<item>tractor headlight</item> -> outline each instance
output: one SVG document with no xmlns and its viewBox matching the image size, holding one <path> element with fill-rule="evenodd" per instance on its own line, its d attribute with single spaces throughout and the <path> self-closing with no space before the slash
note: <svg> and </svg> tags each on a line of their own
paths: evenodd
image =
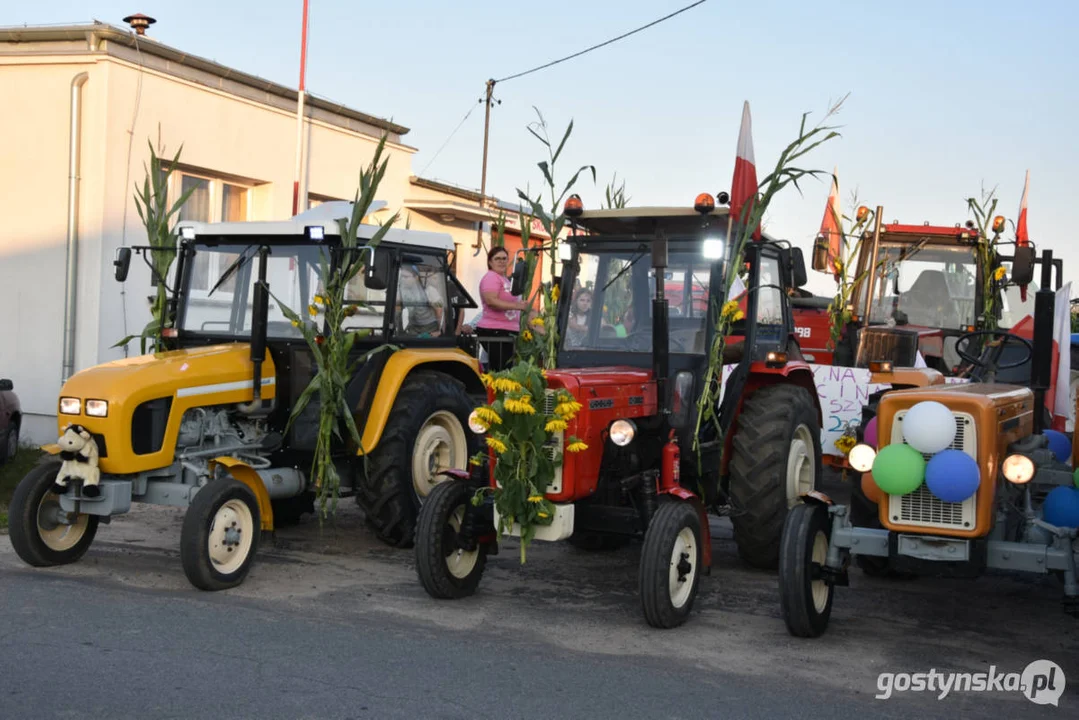
<svg viewBox="0 0 1079 720">
<path fill-rule="evenodd" d="M 469 427 L 475 434 L 483 434 L 487 432 L 488 427 L 482 420 L 479 415 L 477 410 L 473 410 L 470 414 L 468 420 Z"/>
<path fill-rule="evenodd" d="M 628 445 L 634 438 L 636 430 L 635 424 L 628 420 L 620 419 L 612 423 L 609 431 L 612 442 L 621 447 Z"/>
<path fill-rule="evenodd" d="M 848 457 L 850 464 L 856 471 L 864 473 L 871 470 L 877 453 L 875 449 L 869 445 L 864 443 L 859 443 L 850 450 Z"/>
<path fill-rule="evenodd" d="M 60 397 L 59 410 L 61 414 L 75 415 L 79 415 L 81 411 L 81 400 L 77 398 L 65 397 Z"/>
<path fill-rule="evenodd" d="M 1026 484 L 1032 479 L 1035 473 L 1035 466 L 1033 462 L 1029 457 L 1019 454 L 1012 454 L 1005 458 L 1002 464 L 1001 469 L 1002 473 L 1007 480 L 1014 484 Z"/>
<path fill-rule="evenodd" d="M 106 417 L 108 410 L 108 402 L 103 400 L 96 400 L 92 399 L 86 401 L 86 413 L 88 416 L 99 417 Z"/>
</svg>

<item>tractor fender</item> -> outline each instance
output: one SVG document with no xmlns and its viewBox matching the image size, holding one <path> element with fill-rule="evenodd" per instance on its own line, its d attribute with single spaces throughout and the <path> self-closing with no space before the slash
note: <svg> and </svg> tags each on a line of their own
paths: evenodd
<svg viewBox="0 0 1079 720">
<path fill-rule="evenodd" d="M 821 505 L 827 507 L 835 504 L 830 497 L 824 493 L 816 490 L 813 490 L 800 496 L 802 501 L 807 504 L 812 504 Z"/>
<path fill-rule="evenodd" d="M 657 490 L 657 495 L 666 495 L 676 497 L 683 501 L 691 503 L 698 514 L 701 525 L 702 557 L 703 568 L 710 569 L 712 564 L 711 536 L 707 510 L 699 497 L 691 491 L 678 486 L 664 490 Z"/>
<path fill-rule="evenodd" d="M 392 352 L 380 373 L 369 379 L 368 383 L 377 383 L 365 417 L 361 414 L 356 420 L 362 443 L 356 454 L 361 455 L 372 452 L 378 445 L 399 391 L 412 373 L 418 371 L 431 371 L 443 373 L 461 382 L 469 394 L 486 395 L 480 376 L 480 366 L 477 359 L 456 348 L 425 348 L 421 349 L 403 349 Z"/>
<path fill-rule="evenodd" d="M 220 456 L 212 459 L 209 463 L 211 473 L 213 473 L 215 464 L 224 466 L 232 477 L 246 485 L 255 495 L 258 503 L 260 514 L 261 530 L 274 530 L 272 505 L 265 483 L 255 470 L 242 461 L 232 457 Z"/>
</svg>

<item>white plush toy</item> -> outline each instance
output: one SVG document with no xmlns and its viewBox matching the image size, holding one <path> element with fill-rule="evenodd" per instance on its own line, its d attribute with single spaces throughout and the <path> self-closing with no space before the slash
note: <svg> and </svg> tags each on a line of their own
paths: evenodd
<svg viewBox="0 0 1079 720">
<path fill-rule="evenodd" d="M 77 424 L 69 424 L 57 441 L 61 449 L 60 455 L 63 460 L 54 485 L 54 493 L 63 494 L 69 490 L 68 481 L 74 479 L 83 481 L 81 495 L 90 498 L 98 497 L 100 493 L 99 483 L 100 479 L 100 471 L 98 467 L 99 455 L 97 446 L 89 431 Z"/>
</svg>

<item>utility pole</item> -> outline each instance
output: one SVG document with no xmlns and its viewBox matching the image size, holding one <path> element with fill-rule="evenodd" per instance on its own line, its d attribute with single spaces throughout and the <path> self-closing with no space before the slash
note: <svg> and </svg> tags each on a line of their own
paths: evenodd
<svg viewBox="0 0 1079 720">
<path fill-rule="evenodd" d="M 486 197 L 486 186 L 490 115 L 493 91 L 496 81 L 490 78 L 486 83 L 485 102 L 485 119 L 481 178 L 480 207 L 482 213 Z M 481 247 L 483 224 L 482 220 L 478 222 L 476 242 L 473 247 L 475 251 L 474 257 L 478 255 Z"/>
<path fill-rule="evenodd" d="M 297 105 L 297 115 L 296 152 L 292 212 L 293 217 L 299 212 L 300 198 L 300 187 L 303 159 L 303 125 L 305 98 L 305 78 L 308 20 L 308 8 L 309 0 L 303 0 L 303 11 L 301 45 L 300 74 Z"/>
</svg>

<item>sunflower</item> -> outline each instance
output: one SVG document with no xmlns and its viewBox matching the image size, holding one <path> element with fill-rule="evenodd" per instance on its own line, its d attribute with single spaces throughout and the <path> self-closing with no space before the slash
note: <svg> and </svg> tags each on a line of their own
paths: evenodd
<svg viewBox="0 0 1079 720">
<path fill-rule="evenodd" d="M 531 397 L 527 395 L 520 399 L 509 398 L 504 401 L 504 408 L 511 413 L 518 414 L 535 414 L 535 409 L 530 402 Z"/>
<path fill-rule="evenodd" d="M 526 342 L 530 342 L 533 338 L 533 334 L 529 330 L 525 329 L 521 334 L 522 339 Z"/>
<path fill-rule="evenodd" d="M 588 446 L 583 442 L 579 440 L 575 440 L 569 444 L 566 449 L 569 453 L 570 452 L 576 453 L 588 449 Z"/>
<path fill-rule="evenodd" d="M 530 321 L 531 325 L 538 327 L 544 327 L 545 322 L 543 317 L 538 316 Z"/>
<path fill-rule="evenodd" d="M 499 454 L 506 452 L 507 446 L 501 441 L 493 437 L 486 438 L 486 442 L 489 448 L 496 453 Z"/>
<path fill-rule="evenodd" d="M 495 390 L 510 393 L 522 390 L 522 384 L 508 378 L 498 378 L 493 380 L 492 386 Z"/>
<path fill-rule="evenodd" d="M 475 408 L 475 411 L 478 417 L 487 424 L 500 424 L 502 420 L 499 414 L 489 407 L 483 406 Z"/>
<path fill-rule="evenodd" d="M 543 502 L 544 496 L 536 494 L 538 495 L 533 495 L 528 498 L 528 502 L 533 503 L 538 503 Z"/>
<path fill-rule="evenodd" d="M 555 432 L 567 430 L 567 424 L 565 420 L 555 418 L 549 421 L 545 427 L 545 432 Z"/>
</svg>

